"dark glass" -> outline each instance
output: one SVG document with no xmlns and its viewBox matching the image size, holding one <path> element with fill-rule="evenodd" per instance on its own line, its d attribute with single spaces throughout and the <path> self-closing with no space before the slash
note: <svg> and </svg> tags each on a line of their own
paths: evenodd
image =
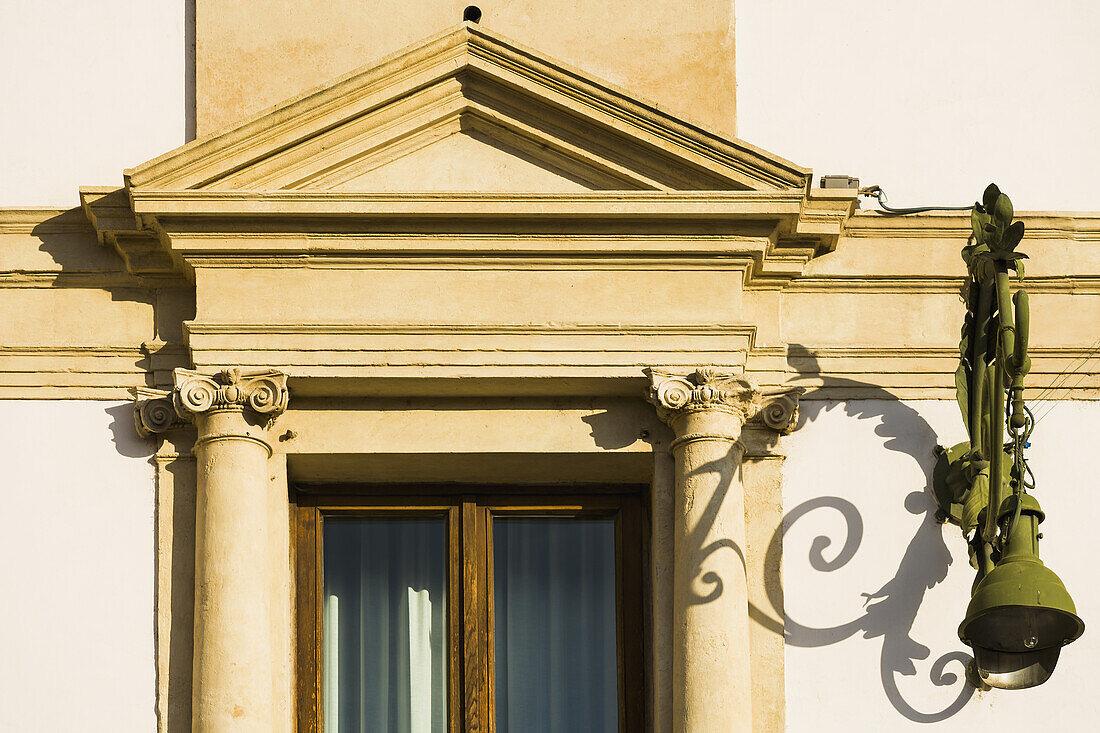
<svg viewBox="0 0 1100 733">
<path fill-rule="evenodd" d="M 446 697 L 446 531 L 443 519 L 351 519 L 327 518 L 323 525 L 324 576 L 323 657 L 325 733 L 445 733 L 447 726 Z"/>
<path fill-rule="evenodd" d="M 615 576 L 615 525 L 612 519 L 496 517 L 493 522 L 493 561 L 495 692 L 497 731 L 501 733 L 610 733 L 618 730 L 618 695 Z"/>
</svg>

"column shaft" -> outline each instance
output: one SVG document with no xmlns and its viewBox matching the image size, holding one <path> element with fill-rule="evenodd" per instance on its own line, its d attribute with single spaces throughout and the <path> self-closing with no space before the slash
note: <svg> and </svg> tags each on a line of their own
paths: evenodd
<svg viewBox="0 0 1100 733">
<path fill-rule="evenodd" d="M 270 449 L 248 424 L 240 406 L 213 410 L 198 417 L 197 466 L 194 669 L 193 682 L 193 731 L 270 731 L 274 728 L 273 667 L 270 584 L 266 571 L 268 564 L 268 461 Z"/>
<path fill-rule="evenodd" d="M 674 526 L 673 709 L 676 730 L 688 733 L 711 731 L 752 731 L 752 723 L 748 601 L 745 562 L 744 492 L 740 474 L 741 448 L 734 437 L 740 429 L 741 417 L 722 412 L 711 415 L 694 413 L 672 423 L 681 437 L 674 446 L 676 489 Z M 702 418 L 711 424 L 709 434 L 700 435 L 696 427 Z"/>
<path fill-rule="evenodd" d="M 672 718 L 675 733 L 750 733 L 753 729 L 750 636 L 745 540 L 745 499 L 741 473 L 742 447 L 739 440 L 744 422 L 760 413 L 763 423 L 780 431 L 788 430 L 794 417 L 799 390 L 795 389 L 772 395 L 778 399 L 765 405 L 762 394 L 743 377 L 704 367 L 686 375 L 654 369 L 647 370 L 651 379 L 650 400 L 676 434 L 671 449 L 674 460 L 675 484 L 673 532 Z"/>
</svg>

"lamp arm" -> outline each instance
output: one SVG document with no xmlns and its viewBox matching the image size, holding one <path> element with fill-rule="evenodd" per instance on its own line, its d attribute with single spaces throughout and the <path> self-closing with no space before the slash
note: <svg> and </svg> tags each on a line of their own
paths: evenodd
<svg viewBox="0 0 1100 733">
<path fill-rule="evenodd" d="M 1023 379 L 1030 372 L 1031 362 L 1027 352 L 1029 336 L 1029 303 L 1026 291 L 1021 289 L 1016 292 L 1013 298 L 1015 309 L 1015 341 L 1014 348 L 1009 360 L 1012 377 L 1011 391 L 1012 403 L 1010 422 L 1010 430 L 1015 433 L 1024 428 L 1027 423 L 1023 394 Z"/>
<path fill-rule="evenodd" d="M 998 312 L 998 330 L 999 338 L 997 360 L 1001 366 L 1005 377 L 1011 382 L 1013 377 L 1016 331 L 1013 315 L 1012 299 L 1010 293 L 1010 277 L 1004 262 L 996 262 L 996 285 Z"/>
</svg>

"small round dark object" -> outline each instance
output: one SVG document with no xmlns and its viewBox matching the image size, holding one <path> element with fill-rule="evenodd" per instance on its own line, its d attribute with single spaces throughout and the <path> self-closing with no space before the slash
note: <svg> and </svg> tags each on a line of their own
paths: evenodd
<svg viewBox="0 0 1100 733">
<path fill-rule="evenodd" d="M 472 5 L 466 7 L 463 12 L 463 21 L 469 21 L 474 23 L 478 23 L 482 17 L 482 12 L 479 7 Z"/>
</svg>

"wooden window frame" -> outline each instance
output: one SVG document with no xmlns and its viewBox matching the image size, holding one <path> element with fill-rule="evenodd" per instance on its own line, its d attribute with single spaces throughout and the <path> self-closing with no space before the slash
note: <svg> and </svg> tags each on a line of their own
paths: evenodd
<svg viewBox="0 0 1100 733">
<path fill-rule="evenodd" d="M 624 633 L 628 630 L 648 628 L 644 596 L 648 550 L 643 486 L 590 487 L 392 486 L 382 487 L 307 487 L 294 490 L 291 509 L 296 586 L 297 730 L 301 733 L 323 733 L 322 631 L 321 603 L 323 583 L 322 521 L 325 516 L 354 517 L 443 517 L 447 530 L 448 733 L 496 733 L 493 665 L 492 516 L 549 515 L 615 517 L 616 595 L 619 730 L 625 733 L 646 731 L 646 633 Z"/>
</svg>

